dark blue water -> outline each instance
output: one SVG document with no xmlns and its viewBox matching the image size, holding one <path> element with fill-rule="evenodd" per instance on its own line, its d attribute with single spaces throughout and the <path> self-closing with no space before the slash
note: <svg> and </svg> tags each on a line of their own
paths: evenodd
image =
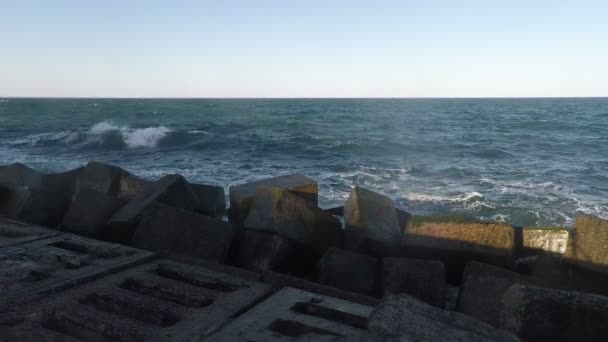
<svg viewBox="0 0 608 342">
<path fill-rule="evenodd" d="M 266 177 L 301 171 L 319 181 L 322 207 L 343 204 L 352 186 L 357 184 L 388 194 L 402 207 L 415 213 L 466 213 L 485 219 L 506 220 L 517 224 L 570 225 L 576 213 L 591 213 L 608 218 L 608 99 L 457 99 L 207 100 L 23 99 L 0 99 L 0 163 L 22 162 L 44 171 L 59 171 L 78 166 L 92 159 L 120 165 L 132 172 L 152 179 L 171 172 L 180 173 L 193 181 L 229 185 Z"/>
</svg>

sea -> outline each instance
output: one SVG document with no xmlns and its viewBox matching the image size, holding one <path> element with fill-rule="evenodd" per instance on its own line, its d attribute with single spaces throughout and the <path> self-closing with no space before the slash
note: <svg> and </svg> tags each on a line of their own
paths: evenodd
<svg viewBox="0 0 608 342">
<path fill-rule="evenodd" d="M 229 186 L 265 178 L 299 172 L 318 180 L 321 207 L 343 206 L 352 187 L 357 185 L 389 195 L 399 207 L 415 214 L 460 214 L 484 220 L 504 221 L 519 225 L 571 226 L 576 215 L 586 213 L 608 218 L 608 98 L 459 99 L 47 99 L 0 98 L 0 164 L 20 162 L 44 172 L 63 171 L 80 166 L 92 160 L 115 164 L 151 181 L 169 173 L 179 173 L 192 182 Z"/>
</svg>

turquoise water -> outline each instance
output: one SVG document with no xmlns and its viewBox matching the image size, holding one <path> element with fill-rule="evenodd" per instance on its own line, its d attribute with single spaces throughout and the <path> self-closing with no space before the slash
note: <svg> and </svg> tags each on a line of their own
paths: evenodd
<svg viewBox="0 0 608 342">
<path fill-rule="evenodd" d="M 517 224 L 570 225 L 576 213 L 589 213 L 608 218 L 608 99 L 418 99 L 178 100 L 56 99 L 0 99 L 0 163 L 22 162 L 44 171 L 66 170 L 92 160 L 114 163 L 144 177 L 153 179 L 170 172 L 180 173 L 190 180 L 226 186 L 266 177 L 301 171 L 320 182 L 321 206 L 339 205 L 345 201 L 351 186 L 360 185 L 388 194 L 402 207 L 414 213 L 463 213 L 485 219 L 506 220 Z"/>
</svg>

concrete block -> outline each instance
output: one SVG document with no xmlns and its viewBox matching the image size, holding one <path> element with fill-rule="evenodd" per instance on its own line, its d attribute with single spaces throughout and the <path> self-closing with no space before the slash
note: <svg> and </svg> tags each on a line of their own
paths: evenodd
<svg viewBox="0 0 608 342">
<path fill-rule="evenodd" d="M 196 212 L 212 217 L 221 218 L 224 216 L 226 209 L 226 199 L 223 187 L 201 184 L 191 184 L 191 188 L 196 195 L 200 203 L 199 209 L 198 207 Z"/>
<path fill-rule="evenodd" d="M 143 212 L 150 206 L 154 204 L 163 204 L 182 209 L 193 211 L 200 206 L 198 199 L 190 187 L 187 181 L 180 175 L 168 175 L 144 188 L 144 190 L 138 193 L 124 206 L 113 215 L 108 222 L 102 233 L 104 239 L 110 241 L 126 243 L 130 241 Z"/>
<path fill-rule="evenodd" d="M 176 263 L 168 260 L 162 260 L 144 264 L 81 286 L 19 309 L 17 314 L 23 319 L 14 321 L 6 328 L 13 334 L 23 334 L 28 331 L 44 329 L 50 331 L 48 335 L 90 341 L 200 341 L 269 294 L 270 286 L 251 280 L 220 273 L 200 267 Z M 22 339 L 27 342 L 36 340 Z"/>
<path fill-rule="evenodd" d="M 23 243 L 54 236 L 58 234 L 58 232 L 46 229 L 42 227 L 35 226 L 3 218 L 0 218 L 0 247 L 4 247 Z"/>
<path fill-rule="evenodd" d="M 342 239 L 342 230 L 340 221 L 336 218 L 315 206 L 311 206 L 306 200 L 286 190 L 279 188 L 265 188 L 255 192 L 247 217 L 244 222 L 245 228 L 274 233 L 303 245 L 321 255 L 329 248 L 341 245 Z"/>
<path fill-rule="evenodd" d="M 399 258 L 395 258 L 389 257 L 382 260 L 381 286 L 383 294 L 390 294 L 405 293 L 417 298 L 429 304 L 443 308 L 445 303 L 445 272 L 443 263 L 439 261 Z"/>
<path fill-rule="evenodd" d="M 74 197 L 64 218 L 61 225 L 61 230 L 92 237 L 98 237 L 109 218 L 119 209 L 126 204 L 125 200 L 114 197 L 92 190 L 82 189 Z"/>
<path fill-rule="evenodd" d="M 129 247 L 108 243 L 70 234 L 64 234 L 7 247 L 0 248 L 0 287 L 3 291 L 0 295 L 0 306 L 6 306 L 20 303 L 25 300 L 33 300 L 39 297 L 122 269 L 147 260 L 155 256 L 151 252 L 139 250 Z"/>
<path fill-rule="evenodd" d="M 376 307 L 370 316 L 368 330 L 375 335 L 390 338 L 407 338 L 412 341 L 444 341 L 448 342 L 455 341 L 461 342 L 476 341 L 518 341 L 517 337 L 505 331 L 498 329 L 460 313 L 441 309 L 425 303 L 406 294 L 392 294 L 384 297 L 380 305 Z"/>
<path fill-rule="evenodd" d="M 372 294 L 376 286 L 376 277 L 378 265 L 378 259 L 373 257 L 338 248 L 330 248 L 324 255 L 319 262 L 317 279 L 320 283 L 340 288 L 345 290 L 367 294 Z"/>
<path fill-rule="evenodd" d="M 223 262 L 231 246 L 235 232 L 235 230 L 231 224 L 206 216 L 161 204 L 154 204 L 145 210 L 135 232 L 132 241 L 132 245 L 139 248 L 150 250 L 169 255 L 180 255 L 195 258 L 205 259 L 221 263 Z"/>
<path fill-rule="evenodd" d="M 605 341 L 608 334 L 608 297 L 600 296 L 578 292 L 557 290 L 521 285 L 513 285 L 502 297 L 501 327 L 519 336 L 522 341 Z"/>
<path fill-rule="evenodd" d="M 588 215 L 580 215 L 576 218 L 572 235 L 569 240 L 565 256 L 570 262 L 575 263 L 587 268 L 600 270 L 605 270 L 608 266 L 608 220 L 604 220 L 594 216 Z"/>
<path fill-rule="evenodd" d="M 352 303 L 291 288 L 284 288 L 239 317 L 208 338 L 207 341 L 248 341 L 255 342 L 292 341 L 309 338 L 346 337 L 353 336 L 366 329 L 369 315 L 373 307 Z"/>
<path fill-rule="evenodd" d="M 318 206 L 318 187 L 317 182 L 301 174 L 292 174 L 248 183 L 229 187 L 230 207 L 230 221 L 240 227 L 248 214 L 253 197 L 258 190 L 266 188 L 279 188 L 288 190 L 308 201 L 313 206 Z"/>
</svg>

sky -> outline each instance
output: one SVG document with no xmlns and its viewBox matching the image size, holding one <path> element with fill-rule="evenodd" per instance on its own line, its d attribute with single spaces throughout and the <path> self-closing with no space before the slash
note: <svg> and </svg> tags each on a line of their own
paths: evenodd
<svg viewBox="0 0 608 342">
<path fill-rule="evenodd" d="M 608 96 L 608 1 L 511 0 L 507 1 L 434 1 L 280 0 L 157 1 L 153 0 L 45 0 L 0 0 L 0 96 L 53 97 L 521 97 Z"/>
</svg>

